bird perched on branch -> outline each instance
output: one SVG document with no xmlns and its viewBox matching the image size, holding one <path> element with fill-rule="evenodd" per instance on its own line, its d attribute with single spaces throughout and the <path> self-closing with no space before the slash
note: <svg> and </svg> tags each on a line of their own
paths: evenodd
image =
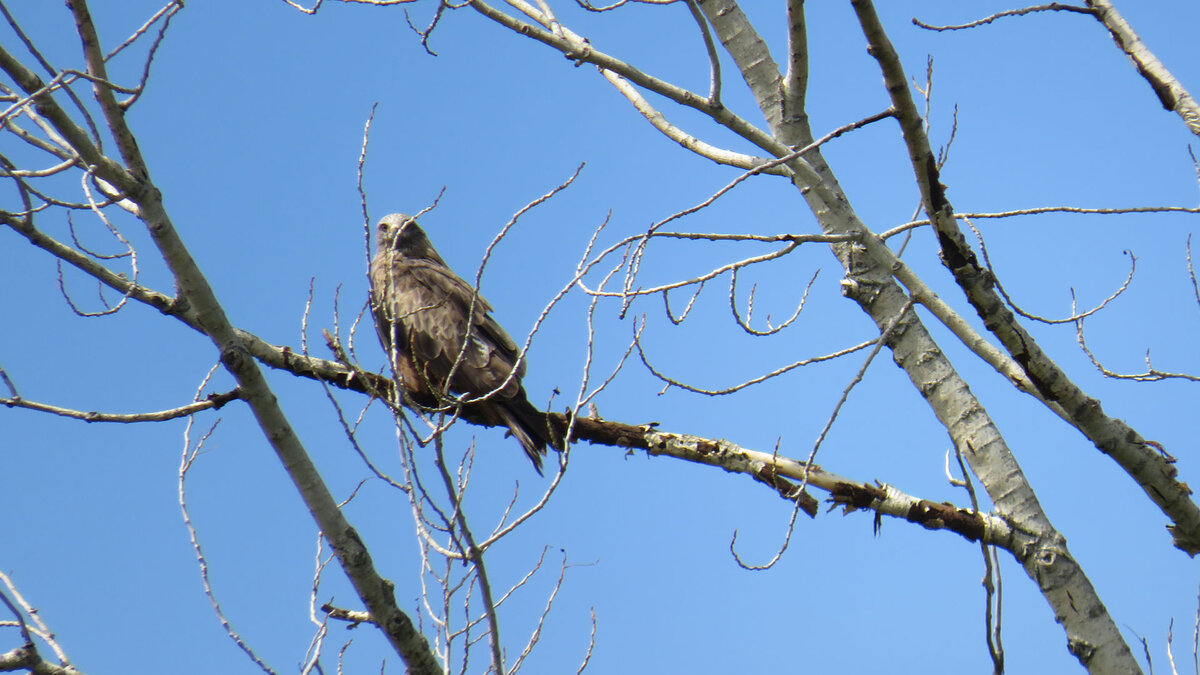
<svg viewBox="0 0 1200 675">
<path fill-rule="evenodd" d="M 548 444 L 561 449 L 561 444 L 551 433 L 544 416 L 528 401 L 521 382 L 526 367 L 513 340 L 490 315 L 492 308 L 473 287 L 453 272 L 434 249 L 427 236 L 411 216 L 395 212 L 379 220 L 376 236 L 377 250 L 370 267 L 371 305 L 381 342 L 403 387 L 419 404 L 445 405 L 448 393 L 465 394 L 468 398 L 487 397 L 467 407 L 489 425 L 507 425 L 539 472 Z"/>
</svg>

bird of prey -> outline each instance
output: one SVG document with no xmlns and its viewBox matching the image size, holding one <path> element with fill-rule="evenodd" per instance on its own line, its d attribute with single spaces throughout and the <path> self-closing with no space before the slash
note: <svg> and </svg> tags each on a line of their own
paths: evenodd
<svg viewBox="0 0 1200 675">
<path fill-rule="evenodd" d="M 455 274 L 434 249 L 425 233 L 411 216 L 395 212 L 378 221 L 376 237 L 377 250 L 370 267 L 371 305 L 381 342 L 404 389 L 418 401 L 446 403 L 446 392 L 487 398 L 468 407 L 488 424 L 508 426 L 540 474 L 548 443 L 559 449 L 560 443 L 550 434 L 545 417 L 527 399 L 521 380 L 526 368 L 515 342 L 490 315 L 491 307 L 476 291 L 474 287 Z"/>
</svg>

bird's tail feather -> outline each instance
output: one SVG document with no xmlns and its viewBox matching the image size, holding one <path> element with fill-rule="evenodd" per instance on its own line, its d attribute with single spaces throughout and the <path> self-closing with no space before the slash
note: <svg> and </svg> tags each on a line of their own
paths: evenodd
<svg viewBox="0 0 1200 675">
<path fill-rule="evenodd" d="M 498 407 L 501 415 L 512 434 L 518 440 L 537 471 L 541 476 L 543 458 L 546 454 L 548 445 L 562 451 L 562 441 L 553 434 L 547 424 L 546 416 L 537 410 L 524 396 L 506 401 Z"/>
</svg>

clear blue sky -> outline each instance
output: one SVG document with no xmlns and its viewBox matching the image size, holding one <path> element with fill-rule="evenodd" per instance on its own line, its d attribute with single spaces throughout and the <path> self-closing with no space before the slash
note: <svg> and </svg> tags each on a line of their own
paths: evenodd
<svg viewBox="0 0 1200 675">
<path fill-rule="evenodd" d="M 365 251 L 355 172 L 364 121 L 378 102 L 365 178 L 371 218 L 424 208 L 446 187 L 440 206 L 422 221 L 442 256 L 465 276 L 473 273 L 488 242 L 515 211 L 587 164 L 575 186 L 524 217 L 488 263 L 482 289 L 510 333 L 522 337 L 570 275 L 594 228 L 612 211 L 607 243 L 704 199 L 737 175 L 662 138 L 595 72 L 464 10 L 448 12 L 427 56 L 405 23 L 403 10 L 329 4 L 315 17 L 266 1 L 191 3 L 176 17 L 131 122 L 176 226 L 238 327 L 299 350 L 301 322 L 311 279 L 310 347 L 326 357 L 318 330 L 332 326 L 336 288 L 345 328 L 365 302 Z M 986 672 L 978 546 L 892 519 L 874 537 L 871 514 L 827 514 L 799 523 L 789 553 L 768 572 L 742 572 L 728 553 L 736 529 L 739 553 L 751 563 L 769 560 L 785 534 L 789 505 L 747 478 L 671 460 L 581 445 L 554 502 L 494 555 L 493 574 L 516 580 L 545 546 L 565 551 L 573 566 L 526 673 L 574 672 L 588 641 L 590 607 L 599 621 L 590 672 L 977 672 Z M 0 411 L 0 562 L 56 633 L 76 665 L 87 672 L 252 672 L 254 668 L 223 634 L 204 598 L 174 492 L 184 422 L 137 426 L 91 425 L 8 408 Z M 942 180 L 960 212 L 1051 206 L 1195 205 L 1198 188 L 1186 147 L 1194 141 L 1092 19 L 1076 14 L 1042 14 L 961 33 L 928 33 L 910 25 L 912 13 L 931 23 L 956 23 L 1008 7 L 999 3 L 879 3 L 910 76 L 922 78 L 927 53 L 936 59 L 932 138 L 944 143 L 956 104 L 959 130 Z M 1187 653 L 1197 596 L 1196 563 L 1170 546 L 1164 519 L 1129 477 L 1046 410 L 1016 392 L 934 326 L 942 345 L 1001 427 L 1044 505 L 1132 645 L 1144 635 L 1161 670 L 1167 625 L 1174 618 L 1177 658 Z M 1005 288 L 1030 312 L 1068 316 L 1071 287 L 1085 306 L 1100 302 L 1126 278 L 1129 249 L 1139 257 L 1133 289 L 1089 324 L 1091 344 L 1114 370 L 1137 371 L 1148 348 L 1162 370 L 1197 372 L 1197 307 L 1186 274 L 1183 246 L 1195 216 L 1051 216 L 980 222 Z M 0 232 L 0 361 L 26 398 L 84 410 L 133 413 L 187 403 L 217 354 L 207 339 L 141 305 L 104 319 L 78 319 L 60 297 L 53 260 L 7 229 Z M 209 558 L 215 590 L 236 629 L 281 673 L 300 663 L 312 632 L 306 605 L 316 545 L 315 527 L 244 406 L 232 404 L 190 478 L 189 503 Z M 872 337 L 870 320 L 837 292 L 841 269 L 826 249 L 817 246 L 740 279 L 741 295 L 758 283 L 756 319 L 788 317 L 813 271 L 822 269 L 800 321 L 773 339 L 750 339 L 729 320 L 726 279 L 711 285 L 684 326 L 669 325 L 659 300 L 643 301 L 622 321 L 614 305 L 599 310 L 597 373 L 608 374 L 629 339 L 633 315 L 648 314 L 647 349 L 663 369 L 698 386 L 720 387 Z M 804 458 L 862 356 L 853 356 L 720 399 L 668 391 L 631 362 L 597 403 L 603 417 L 705 436 Z M 885 482 L 925 499 L 969 503 L 942 475 L 949 439 L 891 358 L 879 358 L 851 399 L 817 459 L 827 469 L 856 480 Z M 1085 361 L 1069 326 L 1033 328 L 1040 341 L 1107 410 L 1175 454 L 1184 481 L 1197 485 L 1195 385 L 1106 381 Z M 810 114 L 818 134 L 886 108 L 886 93 L 847 3 L 810 3 Z M 699 92 L 708 86 L 702 47 L 685 9 L 634 6 L 601 17 L 564 7 L 560 18 L 601 48 Z M 878 232 L 909 220 L 919 199 L 895 124 L 884 122 L 831 144 L 826 155 L 862 219 Z M 1045 601 L 1012 559 L 1003 554 L 1008 673 L 1079 672 Z M 415 609 L 417 558 L 407 502 L 372 481 L 347 511 L 405 608 Z M 339 499 L 368 475 L 342 436 L 324 393 L 311 381 L 270 373 L 283 407 Z M 814 232 L 817 227 L 793 187 L 762 177 L 680 224 L 679 229 L 720 232 Z M 538 406 L 556 389 L 573 398 L 584 357 L 584 300 L 576 294 L 555 311 L 533 342 L 525 386 Z M 1121 10 L 1186 87 L 1200 87 L 1193 37 L 1200 13 L 1194 3 L 1124 3 Z M 463 427 L 452 438 L 480 445 L 476 470 L 481 508 L 497 514 L 518 479 L 529 496 L 541 481 L 500 431 Z M 57 67 L 79 67 L 72 19 L 61 3 L 15 3 L 14 13 Z M 751 249 L 696 243 L 664 246 L 647 259 L 643 284 L 691 276 Z M 327 654 L 351 636 L 350 672 L 402 671 L 374 632 L 333 627 Z M 946 298 L 971 317 L 926 232 L 917 232 L 904 257 Z M 92 6 L 106 44 L 114 46 L 158 7 L 141 0 Z M 550 575 L 514 599 L 504 626 L 511 661 L 542 606 Z M 139 246 L 144 284 L 172 293 L 171 282 L 142 229 L 127 221 L 123 232 Z M 394 442 L 387 417 L 374 409 L 362 434 L 377 457 L 395 471 Z M 670 118 L 708 141 L 749 152 L 744 143 L 684 111 L 663 107 Z M 779 3 L 755 3 L 753 17 L 776 48 L 785 35 Z M 726 65 L 726 104 L 757 123 L 734 69 Z M 340 572 L 332 571 L 321 596 L 358 607 Z M 95 310 L 95 284 L 68 270 L 72 298 Z M 78 218 L 82 239 L 106 251 L 114 246 L 94 222 Z M 369 325 L 357 345 L 366 367 L 383 365 Z M 117 60 L 117 77 L 139 72 L 141 48 Z M 41 220 L 48 233 L 67 237 L 63 217 Z M 16 210 L 8 186 L 0 191 L 3 209 Z M 417 3 L 413 22 L 427 22 L 429 7 Z M 6 629 L 0 650 L 18 644 Z M 232 386 L 220 375 L 210 391 Z"/>
</svg>

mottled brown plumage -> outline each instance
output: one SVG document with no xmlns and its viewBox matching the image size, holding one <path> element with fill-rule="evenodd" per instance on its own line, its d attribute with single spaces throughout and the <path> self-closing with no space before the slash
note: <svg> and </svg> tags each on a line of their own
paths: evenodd
<svg viewBox="0 0 1200 675">
<path fill-rule="evenodd" d="M 540 473 L 547 444 L 559 447 L 547 428 L 544 416 L 528 402 L 521 380 L 526 368 L 512 339 L 490 315 L 491 306 L 447 266 L 413 218 L 400 213 L 387 215 L 377 225 L 377 251 L 370 268 L 372 310 L 385 352 L 392 355 L 397 374 L 404 388 L 412 395 L 427 400 L 444 396 L 448 376 L 450 393 L 489 398 L 471 406 L 488 424 L 508 426 Z"/>
</svg>

